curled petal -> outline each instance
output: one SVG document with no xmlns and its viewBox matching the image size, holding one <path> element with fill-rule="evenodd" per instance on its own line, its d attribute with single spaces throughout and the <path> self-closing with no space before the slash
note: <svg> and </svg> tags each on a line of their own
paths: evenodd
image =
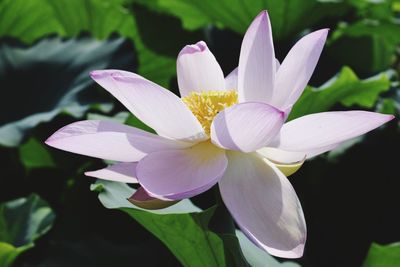
<svg viewBox="0 0 400 267">
<path fill-rule="evenodd" d="M 302 152 L 296 152 L 286 151 L 284 150 L 271 147 L 265 147 L 258 150 L 257 151 L 259 154 L 266 158 L 275 163 L 282 164 L 293 164 L 298 163 L 304 160 L 306 155 Z"/>
<path fill-rule="evenodd" d="M 209 142 L 202 142 L 188 149 L 182 150 L 171 150 L 152 153 L 142 159 L 139 163 L 137 169 L 137 176 L 140 183 L 147 192 L 154 197 L 165 200 L 177 200 L 191 197 L 201 193 L 207 190 L 217 183 L 220 178 L 223 174 L 227 165 L 227 160 L 224 151 L 216 147 Z"/>
<path fill-rule="evenodd" d="M 163 209 L 173 205 L 177 203 L 179 201 L 167 201 L 155 198 L 149 195 L 143 188 L 144 187 L 139 187 L 132 196 L 128 198 L 128 201 L 137 206 L 144 209 L 153 210 Z"/>
<path fill-rule="evenodd" d="M 258 150 L 257 149 L 257 153 L 264 157 L 273 163 L 284 175 L 289 176 L 295 173 L 303 164 L 306 158 L 306 154 L 302 152 L 296 152 L 286 151 L 279 149 L 271 147 L 265 147 Z"/>
<path fill-rule="evenodd" d="M 258 246 L 274 256 L 289 258 L 297 258 L 302 256 L 306 239 L 306 226 L 300 202 L 293 188 L 287 179 L 273 164 L 254 153 L 246 154 L 232 151 L 227 153 L 229 163 L 226 171 L 219 184 L 221 195 L 226 206 L 245 235 Z"/>
<path fill-rule="evenodd" d="M 215 118 L 211 126 L 211 136 L 212 142 L 222 148 L 247 152 L 254 151 L 262 147 L 266 146 L 269 142 L 273 140 L 283 124 L 284 120 L 284 113 L 267 104 L 259 102 L 248 102 L 235 105 L 220 112 Z"/>
<path fill-rule="evenodd" d="M 177 64 L 177 76 L 181 97 L 184 97 L 193 91 L 225 90 L 225 85 L 224 76 L 221 68 L 214 56 L 210 51 L 204 41 L 201 41 L 193 45 L 188 45 L 184 47 L 178 55 Z"/>
</svg>

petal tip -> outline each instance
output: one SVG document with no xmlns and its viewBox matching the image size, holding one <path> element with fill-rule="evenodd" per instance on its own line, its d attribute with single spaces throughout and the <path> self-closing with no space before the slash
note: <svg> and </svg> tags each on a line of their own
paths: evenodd
<svg viewBox="0 0 400 267">
<path fill-rule="evenodd" d="M 52 147 L 56 147 L 55 146 L 54 140 L 55 141 L 57 140 L 57 136 L 60 130 L 64 128 L 64 127 L 60 129 L 55 132 L 44 141 L 45 144 Z"/>
<path fill-rule="evenodd" d="M 99 76 L 100 72 L 99 74 L 99 70 L 94 70 L 89 72 L 90 77 L 94 78 Z"/>
<path fill-rule="evenodd" d="M 47 138 L 44 142 L 46 145 L 51 146 L 53 146 L 51 144 L 52 136 L 51 136 Z"/>
<path fill-rule="evenodd" d="M 267 10 L 263 10 L 257 15 L 256 19 L 267 20 L 269 20 L 269 15 Z"/>
<path fill-rule="evenodd" d="M 328 34 L 330 30 L 329 28 L 323 28 L 325 29 L 321 29 L 314 32 L 314 34 L 318 35 L 319 38 L 323 38 L 326 39 Z"/>
<path fill-rule="evenodd" d="M 388 115 L 387 116 L 388 120 L 386 121 L 390 121 L 394 119 L 395 117 L 396 116 L 390 114 Z"/>
<path fill-rule="evenodd" d="M 187 54 L 192 54 L 200 52 L 203 52 L 207 50 L 208 48 L 207 44 L 203 41 L 201 41 L 203 40 L 199 41 L 195 44 L 187 45 L 180 51 L 179 56 L 181 56 Z"/>
<path fill-rule="evenodd" d="M 93 79 L 95 80 L 98 79 L 102 78 L 109 74 L 109 71 L 105 70 L 92 70 L 94 71 L 90 71 L 89 76 Z"/>
<path fill-rule="evenodd" d="M 87 171 L 83 173 L 85 174 L 83 175 L 91 177 L 96 177 L 92 175 L 94 174 L 93 173 L 96 171 Z"/>
<path fill-rule="evenodd" d="M 252 25 L 258 27 L 259 27 L 266 24 L 269 29 L 270 27 L 270 20 L 269 15 L 267 11 L 268 10 L 263 10 L 256 16 L 247 30 L 248 32 L 252 27 Z"/>
<path fill-rule="evenodd" d="M 376 120 L 376 121 L 380 121 L 382 125 L 383 124 L 384 124 L 394 119 L 395 117 L 395 116 L 391 114 L 387 114 L 377 113 L 371 112 L 371 116 L 372 114 L 373 116 Z"/>
</svg>

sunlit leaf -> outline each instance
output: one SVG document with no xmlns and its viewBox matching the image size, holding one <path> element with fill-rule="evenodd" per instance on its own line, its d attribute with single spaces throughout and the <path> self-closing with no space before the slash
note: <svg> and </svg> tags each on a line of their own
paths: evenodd
<svg viewBox="0 0 400 267">
<path fill-rule="evenodd" d="M 390 67 L 396 61 L 396 50 L 400 43 L 400 23 L 398 22 L 371 20 L 362 20 L 351 24 L 340 24 L 338 29 L 333 32 L 329 51 L 338 63 L 348 65 L 360 73 L 367 73 L 383 71 Z"/>
<path fill-rule="evenodd" d="M 125 212 L 140 223 L 163 242 L 181 262 L 185 266 L 249 266 L 247 261 L 254 267 L 270 266 L 272 267 L 285 266 L 295 267 L 300 265 L 288 262 L 281 264 L 266 252 L 258 248 L 252 243 L 238 230 L 237 237 L 233 234 L 215 233 L 209 230 L 209 223 L 215 211 L 215 207 L 202 211 L 191 203 L 190 200 L 185 199 L 170 207 L 159 210 L 145 210 L 134 206 L 126 199 L 136 191 L 125 184 L 106 181 L 99 181 L 91 186 L 92 191 L 99 192 L 99 198 L 101 202 L 106 208 L 119 209 Z"/>
<path fill-rule="evenodd" d="M 364 80 L 360 80 L 350 68 L 344 67 L 338 74 L 319 88 L 313 88 L 309 87 L 305 89 L 299 100 L 295 104 L 291 113 L 290 112 L 289 120 L 294 119 L 309 114 L 326 111 L 332 108 L 335 104 L 339 103 L 347 107 L 356 106 L 366 108 L 372 108 L 376 102 L 380 93 L 387 91 L 390 87 L 390 82 L 385 73 L 372 78 Z"/>
<path fill-rule="evenodd" d="M 297 0 L 283 0 L 279 1 L 271 0 L 257 0 L 253 1 L 231 0 L 218 0 L 220 1 L 208 0 L 199 1 L 193 0 L 153 0 L 149 1 L 143 0 L 129 0 L 143 4 L 155 10 L 172 14 L 180 18 L 187 29 L 196 29 L 211 24 L 216 24 L 233 30 L 239 33 L 244 33 L 256 15 L 262 10 L 268 10 L 272 23 L 274 36 L 277 40 L 285 38 L 292 34 L 305 29 L 319 21 L 319 20 L 328 16 L 342 14 L 349 6 L 337 1 Z"/>
<path fill-rule="evenodd" d="M 395 243 L 387 245 L 381 245 L 373 243 L 370 248 L 367 256 L 362 266 L 365 267 L 394 267 L 399 265 L 400 261 L 400 243 Z"/>
<path fill-rule="evenodd" d="M 90 32 L 93 36 L 100 39 L 104 39 L 115 33 L 134 41 L 139 57 L 139 61 L 140 65 L 139 72 L 144 76 L 163 85 L 167 85 L 170 79 L 175 73 L 175 59 L 157 54 L 146 48 L 137 29 L 135 18 L 130 11 L 123 6 L 124 0 L 27 0 L 2 0 L 0 3 L 0 36 L 10 36 L 15 37 L 25 42 L 30 43 L 48 34 L 54 33 L 63 36 L 73 37 L 78 35 L 82 31 Z"/>
<path fill-rule="evenodd" d="M 389 114 L 399 114 L 400 112 L 400 103 L 393 98 L 386 98 L 382 100 L 377 107 L 377 108 L 380 113 Z"/>
<path fill-rule="evenodd" d="M 32 195 L 27 198 L 22 198 L 0 204 L 0 266 L 5 267 L 10 266 L 19 254 L 34 246 L 34 241 L 38 238 L 46 233 L 52 226 L 55 216 L 53 212 L 46 202 L 36 195 Z"/>
<path fill-rule="evenodd" d="M 225 266 L 225 262 L 223 242 L 216 234 L 208 230 L 208 223 L 214 211 L 212 208 L 202 212 L 188 200 L 184 200 L 173 206 L 160 210 L 152 210 L 146 211 L 132 205 L 127 199 L 135 190 L 122 183 L 102 181 L 92 186 L 92 190 L 100 191 L 99 198 L 103 205 L 108 208 L 117 208 L 125 212 L 140 223 L 144 227 L 160 239 L 180 261 L 184 266 Z"/>
</svg>

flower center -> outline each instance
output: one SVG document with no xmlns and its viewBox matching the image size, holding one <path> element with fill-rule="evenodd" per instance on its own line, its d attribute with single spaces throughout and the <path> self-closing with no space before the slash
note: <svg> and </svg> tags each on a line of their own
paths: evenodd
<svg viewBox="0 0 400 267">
<path fill-rule="evenodd" d="M 188 107 L 199 121 L 208 136 L 210 136 L 210 127 L 213 120 L 216 115 L 221 111 L 228 107 L 232 106 L 238 102 L 238 95 L 236 91 L 206 91 L 202 92 L 192 92 L 188 95 L 182 98 L 183 101 Z"/>
</svg>

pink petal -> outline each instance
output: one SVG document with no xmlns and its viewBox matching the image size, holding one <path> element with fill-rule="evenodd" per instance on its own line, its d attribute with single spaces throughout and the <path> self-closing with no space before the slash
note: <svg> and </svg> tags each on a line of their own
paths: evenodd
<svg viewBox="0 0 400 267">
<path fill-rule="evenodd" d="M 302 152 L 298 152 L 286 151 L 284 150 L 271 147 L 265 147 L 258 150 L 257 149 L 257 153 L 275 163 L 282 164 L 293 164 L 298 163 L 302 161 L 306 158 L 306 154 Z"/>
<path fill-rule="evenodd" d="M 238 68 L 235 68 L 225 79 L 225 86 L 226 90 L 232 90 L 237 91 L 237 84 Z"/>
<path fill-rule="evenodd" d="M 207 190 L 217 183 L 220 178 L 223 174 L 227 165 L 227 160 L 224 151 L 214 146 L 209 142 L 203 142 L 185 150 L 173 150 L 157 152 L 150 154 L 142 159 L 139 163 L 137 169 L 137 176 L 140 183 L 149 194 L 160 199 L 167 200 L 175 200 L 192 197 Z"/>
<path fill-rule="evenodd" d="M 324 45 L 328 33 L 328 29 L 321 29 L 323 30 L 316 31 L 305 36 L 294 45 L 280 66 L 276 76 L 275 85 L 273 91 L 273 96 L 272 101 L 270 104 L 281 109 L 285 109 L 289 106 L 295 103 L 307 85 L 316 66 Z"/>
<path fill-rule="evenodd" d="M 225 149 L 238 150 L 246 152 L 254 151 L 267 145 L 276 136 L 284 122 L 284 113 L 267 104 L 259 102 L 248 102 L 235 105 L 220 112 L 215 118 L 211 126 L 211 138 L 213 143 Z"/>
<path fill-rule="evenodd" d="M 127 98 L 122 94 L 120 92 L 118 86 L 112 77 L 112 74 L 119 73 L 120 75 L 124 74 L 123 75 L 135 77 L 139 76 L 139 75 L 126 71 L 111 69 L 107 69 L 109 70 L 96 70 L 91 72 L 90 75 L 93 80 L 110 93 L 121 103 L 129 110 L 131 110 L 131 105 Z"/>
<path fill-rule="evenodd" d="M 274 256 L 289 258 L 297 258 L 302 256 L 306 237 L 306 226 L 301 205 L 297 196 L 292 186 L 285 176 L 272 164 L 253 153 L 247 154 L 232 151 L 226 154 L 229 162 L 227 170 L 219 183 L 220 190 L 223 201 L 245 235 L 258 246 Z"/>
<path fill-rule="evenodd" d="M 177 77 L 181 96 L 183 97 L 194 91 L 224 90 L 225 88 L 224 76 L 221 68 L 214 56 L 210 51 L 204 41 L 201 41 L 193 45 L 186 45 L 180 52 L 177 59 Z"/>
<path fill-rule="evenodd" d="M 144 209 L 152 210 L 163 209 L 173 205 L 177 203 L 177 201 L 166 201 L 155 198 L 149 195 L 143 188 L 144 187 L 139 187 L 132 196 L 128 198 L 128 201 L 137 206 Z"/>
<path fill-rule="evenodd" d="M 108 70 L 96 71 L 91 73 L 92 78 L 110 92 L 128 108 L 135 116 L 155 130 L 158 134 L 162 136 L 179 140 L 196 140 L 205 138 L 204 130 L 196 118 L 179 97 L 175 96 L 173 93 L 150 81 L 136 74 L 122 71 Z"/>
<path fill-rule="evenodd" d="M 238 86 L 239 102 L 258 101 L 269 103 L 271 99 L 274 85 L 276 64 L 274 50 L 271 27 L 269 17 L 267 11 L 262 11 L 254 20 L 245 34 L 242 44 L 239 61 L 238 82 Z"/>
<path fill-rule="evenodd" d="M 88 121 L 81 121 L 70 124 L 62 128 L 56 132 L 45 141 L 47 145 L 63 150 L 83 155 L 104 159 L 126 162 L 134 162 L 139 160 L 147 154 L 155 151 L 171 149 L 181 149 L 186 148 L 192 145 L 191 143 L 182 142 L 163 138 L 154 134 L 146 132 L 142 130 L 125 125 L 109 121 L 86 120 Z"/>
<path fill-rule="evenodd" d="M 366 133 L 378 127 L 394 118 L 394 116 L 364 111 L 344 111 L 340 112 L 330 112 L 318 113 L 304 116 L 284 124 L 280 133 L 280 140 L 278 148 L 290 151 L 298 151 L 306 153 L 308 158 L 330 150 L 334 148 L 342 142 Z"/>
<path fill-rule="evenodd" d="M 113 181 L 127 183 L 138 183 L 136 176 L 136 170 L 137 162 L 124 162 L 122 163 L 118 163 L 114 164 L 102 169 L 94 171 L 90 171 L 84 173 L 87 176 L 98 178 L 100 179 Z"/>
</svg>

